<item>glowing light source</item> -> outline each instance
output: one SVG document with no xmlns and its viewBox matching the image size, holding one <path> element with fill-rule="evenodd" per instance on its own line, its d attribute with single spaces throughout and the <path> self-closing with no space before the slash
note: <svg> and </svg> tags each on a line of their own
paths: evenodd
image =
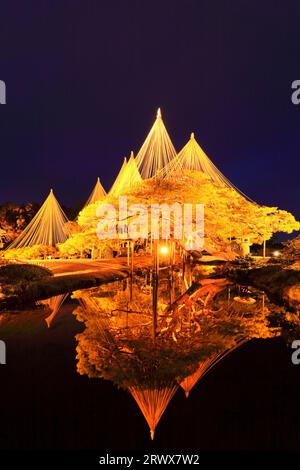
<svg viewBox="0 0 300 470">
<path fill-rule="evenodd" d="M 166 255 L 168 252 L 169 251 L 167 246 L 161 246 L 160 250 L 161 254 Z"/>
<path fill-rule="evenodd" d="M 273 256 L 275 257 L 279 257 L 280 255 L 280 251 L 277 250 L 273 252 Z"/>
</svg>

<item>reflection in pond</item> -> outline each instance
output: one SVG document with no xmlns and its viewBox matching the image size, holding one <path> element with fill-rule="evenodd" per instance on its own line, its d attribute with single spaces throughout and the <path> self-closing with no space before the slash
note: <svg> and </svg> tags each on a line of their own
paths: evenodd
<svg viewBox="0 0 300 470">
<path fill-rule="evenodd" d="M 64 302 L 67 298 L 69 294 L 67 293 L 68 294 L 63 294 L 51 297 L 51 298 L 44 300 L 40 301 L 39 304 L 44 305 L 49 308 L 50 312 L 51 312 L 50 315 L 45 318 L 45 321 L 48 327 L 49 328 L 50 328 L 54 320 L 54 319 L 58 314 L 60 309 Z"/>
<path fill-rule="evenodd" d="M 175 276 L 170 295 L 170 287 L 168 279 L 162 278 L 155 296 L 149 276 L 137 278 L 133 284 L 123 281 L 93 289 L 78 291 L 72 296 L 80 302 L 74 313 L 78 320 L 85 323 L 85 330 L 77 336 L 77 371 L 91 378 L 100 378 L 109 380 L 132 395 L 147 421 L 153 439 L 156 426 L 177 389 L 181 386 L 187 396 L 198 381 L 215 365 L 236 348 L 253 338 L 270 338 L 280 334 L 281 330 L 276 323 L 271 328 L 269 319 L 271 306 L 261 293 L 229 285 L 225 279 L 203 279 L 199 282 L 193 282 L 187 287 L 181 276 Z M 154 313 L 153 302 L 154 296 L 156 304 Z M 250 298 L 256 301 L 247 302 Z"/>
<path fill-rule="evenodd" d="M 225 356 L 248 340 L 248 338 L 242 338 L 236 341 L 236 344 L 232 347 L 219 352 L 214 353 L 206 359 L 200 362 L 196 371 L 183 379 L 180 383 L 180 385 L 184 391 L 187 398 L 188 398 L 189 394 L 192 389 L 197 383 L 208 371 L 225 357 Z"/>
</svg>

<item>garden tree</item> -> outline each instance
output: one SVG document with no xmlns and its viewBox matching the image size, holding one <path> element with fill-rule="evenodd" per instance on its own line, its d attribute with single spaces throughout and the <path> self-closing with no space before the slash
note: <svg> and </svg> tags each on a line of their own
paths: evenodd
<svg viewBox="0 0 300 470">
<path fill-rule="evenodd" d="M 204 248 L 212 253 L 229 252 L 229 242 L 230 238 L 241 239 L 249 239 L 249 243 L 260 243 L 271 238 L 272 234 L 278 232 L 290 233 L 295 230 L 300 229 L 300 225 L 292 214 L 274 207 L 260 206 L 247 200 L 234 189 L 225 186 L 218 182 L 214 182 L 206 175 L 200 171 L 183 170 L 178 173 L 173 173 L 172 177 L 163 179 L 156 178 L 142 181 L 126 193 L 128 207 L 132 204 L 144 204 L 148 209 L 148 233 L 150 233 L 150 205 L 166 203 L 171 206 L 175 202 L 181 203 L 204 204 L 204 219 L 205 241 Z M 99 202 L 85 208 L 80 214 L 78 220 L 79 225 L 85 230 L 93 227 L 96 231 L 98 220 L 96 213 Z M 102 202 L 113 204 L 117 210 L 119 199 L 109 195 Z M 127 215 L 127 225 L 139 216 Z M 172 229 L 173 216 L 171 212 L 171 229 Z"/>
<path fill-rule="evenodd" d="M 285 248 L 284 246 L 283 254 L 284 254 L 295 259 L 299 259 L 300 257 L 300 237 L 298 234 L 298 236 L 291 240 L 285 243 Z"/>
<path fill-rule="evenodd" d="M 95 318 L 102 312 L 105 316 L 110 312 L 118 312 L 118 315 L 115 315 L 110 318 L 110 323 L 112 327 L 126 327 L 128 320 L 128 314 L 130 314 L 131 327 L 137 330 L 150 327 L 152 315 L 151 299 L 149 297 L 149 292 L 144 289 L 140 284 L 133 284 L 133 299 L 130 301 L 128 286 L 128 280 L 124 280 L 100 287 L 96 289 L 74 292 L 73 297 L 78 299 L 83 307 L 81 321 L 89 321 L 89 312 L 98 312 Z M 158 305 L 159 312 L 163 312 L 164 303 Z"/>
<path fill-rule="evenodd" d="M 268 317 L 270 313 L 269 308 L 262 308 L 261 304 L 252 305 L 228 304 L 227 296 L 220 296 L 204 308 L 203 302 L 199 301 L 193 312 L 193 324 L 189 321 L 190 314 L 188 306 L 180 310 L 180 329 L 177 322 L 169 321 L 169 327 L 158 333 L 154 342 L 151 333 L 151 312 L 149 312 L 150 294 L 144 294 L 137 284 L 134 294 L 135 304 L 140 306 L 141 312 L 130 311 L 132 305 L 127 313 L 123 311 L 129 299 L 124 292 L 120 293 L 120 282 L 112 286 L 105 286 L 87 291 L 77 291 L 74 296 L 80 301 L 80 306 L 74 312 L 78 320 L 85 323 L 85 330 L 77 336 L 77 369 L 80 374 L 85 374 L 90 377 L 110 380 L 118 386 L 130 392 L 136 401 L 149 425 L 152 437 L 161 416 L 178 387 L 178 383 L 182 383 L 198 371 L 200 365 L 215 355 L 223 356 L 225 351 L 232 350 L 240 344 L 241 340 L 246 341 L 255 338 L 269 338 L 280 334 L 280 327 L 270 327 Z M 174 341 L 174 330 L 178 336 Z M 197 321 L 198 327 L 194 328 Z"/>
<path fill-rule="evenodd" d="M 6 259 L 45 259 L 51 257 L 51 258 L 58 257 L 59 253 L 57 247 L 46 245 L 34 245 L 29 247 L 14 248 L 0 252 L 0 257 Z"/>
<path fill-rule="evenodd" d="M 72 235 L 80 232 L 81 230 L 80 226 L 78 225 L 77 221 L 69 221 L 64 224 L 65 229 L 66 233 L 69 233 L 67 234 Z"/>
<path fill-rule="evenodd" d="M 135 286 L 134 297 L 134 304 L 129 304 L 128 294 L 120 289 L 120 281 L 113 286 L 104 286 L 94 289 L 76 292 L 72 295 L 79 300 L 80 305 L 74 313 L 80 321 L 85 322 L 86 330 L 78 336 L 79 342 L 83 339 L 85 346 L 84 361 L 91 354 L 89 375 L 97 365 L 92 361 L 107 361 L 105 371 L 110 363 L 109 356 L 110 352 L 121 353 L 126 361 L 130 361 L 133 352 L 151 363 L 160 363 L 159 371 L 160 377 L 167 381 L 175 377 L 184 377 L 194 371 L 199 361 L 208 358 L 212 353 L 232 348 L 242 338 L 250 339 L 255 338 L 268 338 L 280 334 L 280 328 L 276 325 L 272 328 L 269 323 L 269 316 L 272 310 L 272 304 L 266 301 L 263 307 L 259 300 L 253 305 L 243 305 L 233 301 L 228 304 L 227 295 L 220 295 L 205 306 L 200 298 L 193 309 L 191 321 L 191 308 L 187 303 L 180 311 L 180 329 L 172 309 L 168 328 L 159 329 L 155 343 L 153 344 L 151 329 L 152 312 L 150 307 L 151 301 L 151 293 L 146 294 L 142 292 L 141 285 Z M 115 381 L 120 385 L 124 379 L 122 371 L 116 371 Z M 91 353 L 86 348 L 86 340 L 92 340 Z M 132 381 L 141 379 L 138 374 L 135 380 L 132 375 L 138 372 L 134 369 L 131 374 Z M 96 353 L 97 346 L 100 342 L 100 352 Z M 107 352 L 108 356 L 104 358 L 103 347 Z M 141 306 L 139 311 L 133 310 L 137 305 Z M 174 342 L 174 330 L 178 335 Z M 163 302 L 161 302 L 161 314 L 163 311 Z M 128 367 L 124 365 L 123 371 Z M 173 356 L 174 362 L 170 361 Z M 126 375 L 128 380 L 128 371 Z"/>
<path fill-rule="evenodd" d="M 248 235 L 253 243 L 261 243 L 265 240 L 271 239 L 273 235 L 279 232 L 291 233 L 295 230 L 299 230 L 300 226 L 299 222 L 297 222 L 292 214 L 284 210 L 280 210 L 275 207 L 257 206 L 255 212 L 256 218 L 251 227 L 250 223 L 248 227 L 252 229 Z M 246 229 L 247 231 L 247 224 Z"/>
<path fill-rule="evenodd" d="M 106 198 L 105 197 L 102 201 L 98 201 L 94 203 L 88 205 L 81 210 L 78 216 L 78 223 L 80 227 L 89 228 L 95 228 L 97 226 L 98 220 L 96 213 L 97 209 L 101 203 L 106 202 Z"/>
<path fill-rule="evenodd" d="M 99 240 L 95 230 L 91 228 L 83 231 L 78 227 L 73 226 L 73 232 L 67 240 L 63 243 L 57 245 L 59 252 L 61 257 L 68 257 L 90 255 L 93 257 L 99 257 L 108 258 L 112 257 L 113 251 L 112 242 L 104 240 Z"/>
<path fill-rule="evenodd" d="M 28 203 L 28 204 L 19 206 L 9 202 L 0 206 L 0 228 L 5 231 L 6 235 L 6 239 L 8 243 L 12 242 L 24 229 L 32 219 L 40 207 L 34 203 Z"/>
</svg>

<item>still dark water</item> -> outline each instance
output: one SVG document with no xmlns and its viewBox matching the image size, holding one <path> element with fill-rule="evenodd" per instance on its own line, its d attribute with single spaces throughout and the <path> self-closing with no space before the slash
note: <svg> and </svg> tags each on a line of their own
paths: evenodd
<svg viewBox="0 0 300 470">
<path fill-rule="evenodd" d="M 159 450 L 187 450 L 292 449 L 300 449 L 300 366 L 291 364 L 291 351 L 280 338 L 252 340 L 231 353 L 212 369 L 195 387 L 187 400 L 182 390 L 178 390 L 161 419 L 153 443 L 149 438 L 148 426 L 132 397 L 126 392 L 114 386 L 111 382 L 78 374 L 76 370 L 76 346 L 75 335 L 83 331 L 84 327 L 72 313 L 78 303 L 70 300 L 64 303 L 51 328 L 47 328 L 45 318 L 48 314 L 42 310 L 38 310 L 11 315 L 0 327 L 0 338 L 7 343 L 7 365 L 0 366 L 1 395 L 0 406 L 0 450 L 26 449 L 39 450 L 81 450 L 94 449 L 111 452 L 122 450 L 140 452 Z"/>
</svg>

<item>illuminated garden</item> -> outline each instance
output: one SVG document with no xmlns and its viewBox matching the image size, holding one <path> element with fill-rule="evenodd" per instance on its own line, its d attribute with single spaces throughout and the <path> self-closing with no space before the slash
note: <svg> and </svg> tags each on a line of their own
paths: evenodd
<svg viewBox="0 0 300 470">
<path fill-rule="evenodd" d="M 271 453 L 282 468 L 295 465 L 300 446 L 300 207 L 299 203 L 300 145 L 299 133 L 300 99 L 300 0 L 279 1 L 135 0 L 29 0 L 0 2 L 0 469 L 21 468 L 102 468 L 138 470 L 139 466 L 196 465 L 203 470 L 215 467 L 270 466 Z"/>
<path fill-rule="evenodd" d="M 11 224 L 12 214 L 4 209 L 0 220 L 2 243 L 1 257 L 8 260 L 49 259 L 91 258 L 96 259 L 106 258 L 108 253 L 117 244 L 104 242 L 97 237 L 97 208 L 104 204 L 111 203 L 117 205 L 119 196 L 126 196 L 129 204 L 170 204 L 179 203 L 202 204 L 205 208 L 204 250 L 211 255 L 216 255 L 221 259 L 234 259 L 239 256 L 246 256 L 250 254 L 250 247 L 254 244 L 264 245 L 263 256 L 266 257 L 265 244 L 276 232 L 289 233 L 300 229 L 300 225 L 291 214 L 276 207 L 261 206 L 250 199 L 240 191 L 218 170 L 199 145 L 193 132 L 184 148 L 177 154 L 168 134 L 159 109 L 154 124 L 135 158 L 133 152 L 124 161 L 112 187 L 107 193 L 98 179 L 84 207 L 72 221 L 68 219 L 56 198 L 52 189 L 43 204 L 26 226 L 26 218 L 33 216 L 26 213 L 27 207 L 15 215 L 16 221 Z M 184 235 L 177 241 L 183 251 L 192 247 L 193 240 Z M 149 227 L 147 238 L 143 240 L 146 252 L 151 242 L 151 232 Z M 132 219 L 133 215 L 125 214 Z"/>
<path fill-rule="evenodd" d="M 180 152 L 176 153 L 159 108 L 154 123 L 136 156 L 132 152 L 125 158 L 110 190 L 106 192 L 99 177 L 84 207 L 69 221 L 52 188 L 42 207 L 2 208 L 0 221 L 2 242 L 0 276 L 1 285 L 0 302 L 2 331 L 9 335 L 15 325 L 33 311 L 42 316 L 44 330 L 51 334 L 65 305 L 73 305 L 72 312 L 82 329 L 76 336 L 76 367 L 78 374 L 94 381 L 104 380 L 110 382 L 131 396 L 146 421 L 153 441 L 157 426 L 180 388 L 188 398 L 198 384 L 236 350 L 253 341 L 281 338 L 289 345 L 299 332 L 300 271 L 298 262 L 300 246 L 297 237 L 277 248 L 273 240 L 277 233 L 291 234 L 300 229 L 300 224 L 291 213 L 276 207 L 261 205 L 250 199 L 222 174 L 202 149 L 194 132 Z M 186 205 L 203 207 L 201 230 L 196 228 L 196 212 L 191 210 L 191 231 L 178 230 L 176 209 Z M 106 218 L 104 236 L 99 234 L 99 222 L 107 207 L 113 207 L 113 217 Z M 155 205 L 159 209 L 155 230 L 148 216 Z"/>
</svg>

